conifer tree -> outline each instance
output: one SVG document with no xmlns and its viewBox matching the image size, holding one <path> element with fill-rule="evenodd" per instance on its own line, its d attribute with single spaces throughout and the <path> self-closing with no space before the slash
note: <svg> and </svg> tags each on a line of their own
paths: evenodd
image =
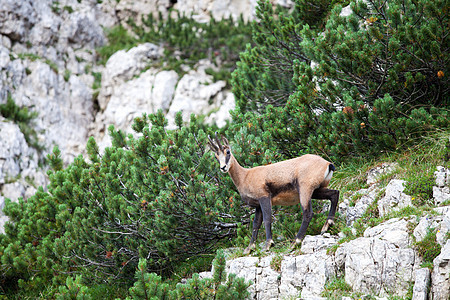
<svg viewBox="0 0 450 300">
<path fill-rule="evenodd" d="M 81 275 L 77 275 L 75 278 L 71 277 L 67 277 L 65 285 L 61 285 L 59 288 L 59 292 L 56 296 L 56 300 L 90 300 L 91 296 L 89 293 L 89 288 L 83 284 L 82 280 L 83 280 Z"/>
<path fill-rule="evenodd" d="M 0 279 L 4 282 L 20 279 L 31 288 L 49 280 L 59 283 L 64 283 L 66 274 L 80 273 L 90 282 L 114 280 L 120 282 L 131 280 L 140 258 L 147 258 L 148 270 L 167 276 L 176 264 L 192 256 L 213 251 L 219 245 L 227 242 L 235 236 L 238 224 L 248 222 L 239 204 L 237 194 L 229 177 L 219 173 L 212 154 L 206 151 L 207 129 L 193 116 L 188 125 L 183 125 L 180 113 L 177 117 L 178 130 L 166 130 L 167 121 L 161 111 L 156 114 L 137 118 L 133 126 L 139 137 L 129 136 L 110 128 L 113 145 L 100 154 L 94 139 L 90 139 L 87 146 L 89 161 L 80 156 L 65 169 L 61 169 L 59 154 L 57 147 L 49 158 L 55 170 L 49 172 L 50 182 L 47 193 L 42 188 L 31 198 L 14 203 L 7 202 L 4 212 L 12 219 L 5 227 L 6 235 L 0 235 L 1 272 Z"/>
<path fill-rule="evenodd" d="M 397 149 L 438 128 L 448 128 L 449 109 L 448 82 L 448 38 L 447 33 L 448 16 L 445 12 L 445 1 L 358 1 L 351 4 L 353 12 L 350 16 L 340 16 L 342 6 L 338 5 L 333 8 L 322 30 L 306 24 L 295 15 L 275 18 L 269 4 L 260 2 L 259 14 L 266 25 L 253 36 L 273 35 L 273 38 L 257 39 L 257 46 L 247 48 L 237 69 L 233 75 L 233 87 L 239 105 L 235 117 L 245 113 L 248 119 L 264 119 L 260 131 L 269 133 L 281 153 L 291 157 L 306 152 L 315 152 L 336 161 L 349 156 L 374 155 L 384 151 Z M 277 101 L 265 91 L 274 91 L 278 95 L 282 95 L 280 83 L 275 82 L 277 69 L 273 64 L 267 63 L 269 58 L 277 55 L 281 56 L 287 70 L 293 70 L 286 73 L 293 85 L 287 90 L 287 96 Z M 285 32 L 298 33 L 298 41 L 290 40 L 291 49 L 273 41 Z"/>
<path fill-rule="evenodd" d="M 296 88 L 296 83 L 292 79 L 294 74 L 293 61 L 296 60 L 309 63 L 311 59 L 304 52 L 301 46 L 302 39 L 301 30 L 305 24 L 309 24 L 311 30 L 322 30 L 325 17 L 337 1 L 316 1 L 300 0 L 296 1 L 294 9 L 291 11 L 278 6 L 274 8 L 269 0 L 258 1 L 256 9 L 257 21 L 253 23 L 252 40 L 256 45 L 247 45 L 246 50 L 241 55 L 241 60 L 236 63 L 238 67 L 233 76 L 233 91 L 236 97 L 236 103 L 241 111 L 252 110 L 262 111 L 268 105 L 279 106 L 285 104 L 288 98 Z"/>
<path fill-rule="evenodd" d="M 147 263 L 145 259 L 141 259 L 135 274 L 135 284 L 129 289 L 130 297 L 125 298 L 128 300 L 135 299 L 153 299 L 157 300 L 182 299 L 224 299 L 245 299 L 249 294 L 247 289 L 251 282 L 247 282 L 242 278 L 238 278 L 233 274 L 227 275 L 225 271 L 225 258 L 223 250 L 218 250 L 213 263 L 214 267 L 213 278 L 208 278 L 200 279 L 199 274 L 195 273 L 184 283 L 177 284 L 175 288 L 171 288 L 167 283 L 163 283 L 161 277 L 153 273 L 147 273 Z"/>
<path fill-rule="evenodd" d="M 244 49 L 246 44 L 251 42 L 251 25 L 243 20 L 242 14 L 237 20 L 231 17 L 218 20 L 211 16 L 209 22 L 198 22 L 188 15 L 182 14 L 178 11 L 176 19 L 171 14 L 165 19 L 161 15 L 157 19 L 151 14 L 142 19 L 142 26 L 137 26 L 133 19 L 128 21 L 136 36 L 139 43 L 149 42 L 164 45 L 164 58 L 162 62 L 163 66 L 181 72 L 185 69 L 186 65 L 192 67 L 203 59 L 207 59 L 215 65 L 215 68 L 209 68 L 205 71 L 211 75 L 216 80 L 229 80 L 231 72 L 235 69 L 235 64 L 239 57 L 239 53 Z M 184 68 L 180 67 L 184 64 Z"/>
</svg>

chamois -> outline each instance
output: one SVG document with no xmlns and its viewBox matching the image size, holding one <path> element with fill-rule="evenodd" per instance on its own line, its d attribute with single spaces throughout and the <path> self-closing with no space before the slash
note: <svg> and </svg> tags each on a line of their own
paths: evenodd
<svg viewBox="0 0 450 300">
<path fill-rule="evenodd" d="M 302 241 L 313 215 L 311 198 L 331 200 L 331 205 L 327 219 L 322 228 L 322 234 L 334 223 L 334 218 L 339 198 L 339 191 L 327 188 L 335 168 L 333 164 L 316 155 L 308 154 L 295 158 L 268 165 L 255 167 L 250 169 L 241 167 L 232 154 L 228 140 L 222 135 L 222 144 L 216 133 L 214 142 L 209 135 L 208 146 L 214 153 L 220 165 L 220 170 L 224 173 L 229 173 L 233 182 L 237 188 L 243 201 L 250 206 L 255 208 L 255 214 L 251 239 L 249 246 L 244 250 L 244 254 L 248 254 L 254 249 L 259 229 L 264 220 L 266 235 L 265 252 L 273 245 L 271 226 L 272 220 L 272 205 L 295 205 L 300 203 L 303 211 L 302 223 L 292 247 L 294 247 Z"/>
</svg>

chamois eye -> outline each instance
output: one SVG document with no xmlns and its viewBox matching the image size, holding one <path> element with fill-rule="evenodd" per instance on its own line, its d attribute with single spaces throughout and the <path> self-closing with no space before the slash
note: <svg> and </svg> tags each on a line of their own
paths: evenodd
<svg viewBox="0 0 450 300">
<path fill-rule="evenodd" d="M 227 156 L 228 155 L 230 155 L 230 150 L 228 148 L 226 151 Z"/>
</svg>

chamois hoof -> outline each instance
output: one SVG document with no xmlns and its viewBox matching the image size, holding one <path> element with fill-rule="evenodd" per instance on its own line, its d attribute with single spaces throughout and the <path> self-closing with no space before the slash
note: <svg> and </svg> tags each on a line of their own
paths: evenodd
<svg viewBox="0 0 450 300">
<path fill-rule="evenodd" d="M 334 225 L 334 220 L 332 219 L 327 219 L 327 220 L 323 226 L 321 232 L 321 234 L 323 234 L 328 230 L 330 226 Z"/>
<path fill-rule="evenodd" d="M 269 251 L 271 246 L 274 244 L 273 240 L 269 240 L 267 241 L 266 242 L 264 247 L 264 251 L 267 252 Z"/>
<path fill-rule="evenodd" d="M 295 250 L 300 244 L 301 246 L 302 240 L 303 239 L 296 238 L 294 242 L 292 244 L 290 248 L 291 251 Z"/>
<path fill-rule="evenodd" d="M 251 251 L 256 247 L 254 243 L 250 244 L 245 250 L 244 248 L 243 255 L 247 255 L 250 254 Z"/>
</svg>

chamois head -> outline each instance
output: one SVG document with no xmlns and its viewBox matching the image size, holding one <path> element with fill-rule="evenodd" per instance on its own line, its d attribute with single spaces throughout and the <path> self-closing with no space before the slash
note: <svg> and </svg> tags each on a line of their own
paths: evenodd
<svg viewBox="0 0 450 300">
<path fill-rule="evenodd" d="M 209 143 L 208 141 L 208 144 L 209 148 L 214 152 L 215 156 L 219 162 L 220 166 L 220 170 L 224 173 L 228 172 L 229 169 L 231 164 L 230 162 L 231 154 L 229 143 L 227 139 L 223 136 L 221 136 L 222 144 L 216 133 L 215 137 L 215 141 L 210 138 L 212 137 L 208 136 Z"/>
</svg>

